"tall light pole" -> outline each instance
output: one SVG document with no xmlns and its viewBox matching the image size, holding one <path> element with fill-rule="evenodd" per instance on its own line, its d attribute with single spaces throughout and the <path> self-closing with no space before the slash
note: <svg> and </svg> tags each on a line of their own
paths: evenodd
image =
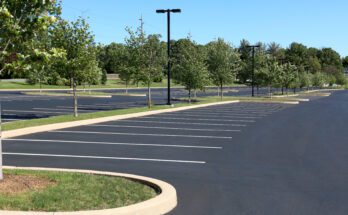
<svg viewBox="0 0 348 215">
<path fill-rule="evenodd" d="M 252 65 L 252 79 L 251 83 L 252 87 L 252 97 L 254 97 L 254 87 L 255 83 L 254 79 L 255 73 L 254 75 L 255 71 L 255 48 L 260 48 L 260 45 L 250 45 L 246 47 L 251 48 L 252 48 L 252 56 L 253 60 Z"/>
<path fill-rule="evenodd" d="M 168 86 L 167 95 L 167 105 L 171 105 L 170 85 L 171 77 L 171 47 L 170 40 L 171 42 L 170 33 L 170 14 L 173 13 L 181 13 L 181 9 L 163 9 L 159 10 L 156 10 L 156 13 L 167 13 L 167 45 L 168 59 L 167 72 L 167 76 L 168 80 L 167 82 Z"/>
</svg>

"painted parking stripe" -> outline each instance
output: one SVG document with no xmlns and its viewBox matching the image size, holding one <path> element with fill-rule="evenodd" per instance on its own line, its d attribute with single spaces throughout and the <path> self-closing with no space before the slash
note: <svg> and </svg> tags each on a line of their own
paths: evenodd
<svg viewBox="0 0 348 215">
<path fill-rule="evenodd" d="M 227 114 L 239 116 L 254 116 L 265 117 L 268 115 L 266 114 L 252 114 L 240 112 L 235 112 L 235 113 L 228 111 L 210 111 L 216 114 Z M 209 111 L 194 110 L 196 111 L 185 111 L 185 113 L 206 113 Z"/>
<path fill-rule="evenodd" d="M 215 115 L 219 115 L 235 117 L 237 116 L 244 117 L 265 117 L 271 114 L 268 113 L 266 115 L 265 113 L 261 114 L 257 113 L 258 114 L 253 113 L 239 112 L 228 112 L 210 111 L 187 111 L 181 113 L 190 114 L 198 114 Z"/>
<path fill-rule="evenodd" d="M 47 131 L 50 133 L 68 133 L 87 134 L 96 134 L 113 135 L 117 135 L 136 136 L 146 136 L 171 137 L 176 137 L 195 138 L 199 138 L 218 139 L 232 139 L 232 137 L 226 136 L 210 136 L 192 135 L 183 135 L 165 134 L 155 134 L 137 133 L 118 132 L 102 132 L 84 131 Z"/>
<path fill-rule="evenodd" d="M 181 112 L 178 112 L 174 113 L 166 113 L 160 116 L 168 115 L 173 116 L 192 116 L 203 117 L 214 118 L 218 117 L 229 118 L 249 119 L 259 119 L 263 117 L 255 116 L 240 116 L 236 115 L 222 114 L 206 113 L 192 114 L 186 113 L 188 114 Z"/>
<path fill-rule="evenodd" d="M 74 155 L 70 155 L 50 154 L 43 154 L 27 153 L 23 153 L 5 152 L 7 153 L 3 153 L 3 155 L 21 156 L 38 157 L 48 157 L 67 158 L 76 158 L 93 159 L 97 159 L 116 160 L 121 160 L 140 161 L 159 162 L 179 163 L 199 164 L 204 164 L 207 162 L 203 161 L 198 161 L 180 160 L 176 160 L 156 159 L 143 158 L 119 157 L 112 157 L 94 156 L 90 156 Z"/>
<path fill-rule="evenodd" d="M 50 114 L 60 114 L 71 113 L 69 112 L 59 112 L 43 111 L 34 111 L 18 110 L 3 110 L 3 112 L 13 112 L 28 113 L 35 113 Z"/>
<path fill-rule="evenodd" d="M 73 110 L 73 108 L 71 109 L 57 108 L 31 108 L 34 110 L 41 110 L 56 111 L 60 111 L 69 112 Z M 78 110 L 81 111 L 87 111 L 85 110 Z"/>
<path fill-rule="evenodd" d="M 211 126 L 228 126 L 241 127 L 245 127 L 248 125 L 242 124 L 227 124 L 209 123 L 190 123 L 182 122 L 164 121 L 160 121 L 142 120 L 121 120 L 117 122 L 131 122 L 148 123 L 166 124 L 190 125 L 194 125 Z"/>
<path fill-rule="evenodd" d="M 189 128 L 165 127 L 146 126 L 138 126 L 120 125 L 105 125 L 95 124 L 93 125 L 87 125 L 85 126 L 92 127 L 109 127 L 126 128 L 143 128 L 154 129 L 171 130 L 177 130 L 194 131 L 204 131 L 221 132 L 241 132 L 241 130 L 216 129 L 199 129 Z"/>
<path fill-rule="evenodd" d="M 259 110 L 255 111 L 255 110 L 237 109 L 232 109 L 232 108 L 230 109 L 202 109 L 200 110 L 209 111 L 222 111 L 235 112 L 252 113 L 257 113 L 261 114 L 274 113 L 279 111 L 277 110 L 273 111 L 263 110 Z"/>
<path fill-rule="evenodd" d="M 132 146 L 136 146 L 155 147 L 160 147 L 179 148 L 187 148 L 206 149 L 222 149 L 222 147 L 205 146 L 195 145 L 197 146 L 191 145 L 184 145 L 158 144 L 154 144 L 134 143 L 125 143 L 105 142 L 85 141 L 60 140 L 54 140 L 36 139 L 3 139 L 5 143 L 9 141 L 13 141 L 32 142 L 44 142 L 63 143 L 70 143 L 85 144 L 89 144 L 108 145 L 117 145 Z"/>
<path fill-rule="evenodd" d="M 232 119 L 226 120 L 228 119 L 211 119 L 195 118 L 188 118 L 174 117 L 170 117 L 154 116 L 145 116 L 141 118 L 158 119 L 170 119 L 179 120 L 190 121 L 194 120 L 201 121 L 209 121 L 232 122 L 255 122 L 255 120 L 246 120 Z"/>
</svg>

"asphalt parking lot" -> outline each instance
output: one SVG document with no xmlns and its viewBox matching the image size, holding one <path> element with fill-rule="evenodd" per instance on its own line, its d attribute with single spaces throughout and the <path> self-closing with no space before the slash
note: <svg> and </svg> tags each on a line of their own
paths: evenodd
<svg viewBox="0 0 348 215">
<path fill-rule="evenodd" d="M 66 96 L 29 95 L 22 92 L 16 92 L 4 91 L 0 93 L 0 100 L 2 104 L 2 118 L 4 123 L 13 121 L 40 118 L 44 118 L 52 116 L 72 114 L 73 112 L 73 98 Z M 79 97 L 78 102 L 78 109 L 80 113 L 86 113 L 109 110 L 122 109 L 134 107 L 144 107 L 147 105 L 146 100 L 146 89 L 130 89 L 128 93 L 135 94 L 131 96 L 121 95 L 112 95 L 112 98 L 83 97 Z M 167 93 L 165 88 L 156 88 L 152 90 L 153 103 L 160 105 L 166 103 L 166 97 Z M 174 88 L 172 90 L 172 96 L 175 98 L 180 98 L 188 95 L 184 89 Z M 124 92 L 124 90 L 102 90 L 102 92 L 113 94 L 118 94 Z M 203 92 L 199 93 L 199 96 L 203 96 L 216 95 L 210 91 L 208 92 Z"/>
<path fill-rule="evenodd" d="M 4 123 L 14 121 L 49 117 L 52 116 L 73 114 L 73 98 L 65 96 L 26 95 L 25 93 L 19 92 L 2 91 L 0 94 L 0 101 L 2 105 L 2 119 Z M 110 98 L 83 97 L 79 97 L 78 102 L 78 109 L 79 113 L 87 113 L 101 111 L 120 109 L 135 107 L 146 107 L 146 89 L 130 89 L 128 93 L 139 94 L 139 96 L 134 96 L 114 95 Z M 251 92 L 250 87 L 226 87 L 224 91 L 226 96 L 249 96 Z M 165 88 L 156 88 L 152 90 L 152 97 L 155 104 L 166 104 L 166 100 L 167 92 Z M 179 88 L 172 88 L 172 98 L 180 98 L 188 96 L 186 90 Z M 209 88 L 204 92 L 198 92 L 198 97 L 211 96 L 217 96 L 216 88 Z M 101 90 L 102 92 L 109 93 L 121 93 L 125 90 L 120 89 L 116 90 Z M 267 93 L 267 89 L 262 88 L 259 92 L 262 96 Z M 173 104 L 177 101 L 173 100 Z"/>
<path fill-rule="evenodd" d="M 64 167 L 75 168 L 108 170 L 140 174 L 160 178 L 180 186 L 178 191 L 180 204 L 178 214 L 186 214 L 185 208 L 180 207 L 184 202 L 180 200 L 184 195 L 188 195 L 187 191 L 183 190 L 181 181 L 185 178 L 190 180 L 201 174 L 205 175 L 209 174 L 214 166 L 226 165 L 224 159 L 226 151 L 235 143 L 234 138 L 252 127 L 255 122 L 259 120 L 291 106 L 279 104 L 266 104 L 239 103 L 235 104 L 224 105 L 143 117 L 106 123 L 47 132 L 20 137 L 12 139 L 4 140 L 4 161 L 6 165 Z M 202 178 L 198 180 L 204 182 L 209 189 L 213 188 L 214 175 L 210 175 L 207 179 Z M 195 198 L 195 193 L 191 193 Z"/>
<path fill-rule="evenodd" d="M 217 106 L 118 121 L 41 133 L 4 140 L 3 144 L 5 165 L 51 167 L 103 170 L 139 174 L 164 180 L 174 185 L 177 189 L 179 202 L 178 207 L 170 214 L 347 214 L 348 208 L 348 153 L 346 123 L 348 119 L 348 91 L 339 91 L 330 96 L 298 105 L 255 103 L 241 103 Z"/>
</svg>

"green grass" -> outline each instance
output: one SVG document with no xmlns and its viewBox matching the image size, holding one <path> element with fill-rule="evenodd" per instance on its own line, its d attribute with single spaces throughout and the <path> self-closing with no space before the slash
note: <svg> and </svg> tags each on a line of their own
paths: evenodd
<svg viewBox="0 0 348 215">
<path fill-rule="evenodd" d="M 5 210 L 38 211 L 67 211 L 92 210 L 114 208 L 125 206 L 141 202 L 157 196 L 156 192 L 153 188 L 135 181 L 118 177 L 102 176 L 89 174 L 56 172 L 44 171 L 14 170 L 3 170 L 6 178 L 6 174 L 25 175 L 30 175 L 47 178 L 57 183 L 42 190 L 36 191 L 32 191 L 16 194 L 9 194 L 0 193 L 0 209 Z"/>
</svg>

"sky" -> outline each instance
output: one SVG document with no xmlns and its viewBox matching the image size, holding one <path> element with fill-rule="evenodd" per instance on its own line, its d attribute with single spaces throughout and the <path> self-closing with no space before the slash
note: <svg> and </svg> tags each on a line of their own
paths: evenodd
<svg viewBox="0 0 348 215">
<path fill-rule="evenodd" d="M 344 56 L 348 56 L 348 14 L 346 10 L 348 6 L 348 0 L 218 0 L 62 0 L 63 17 L 71 21 L 81 16 L 88 19 L 91 29 L 95 35 L 96 41 L 105 44 L 113 42 L 123 43 L 127 34 L 125 29 L 128 25 L 134 29 L 140 25 L 140 18 L 143 17 L 146 34 L 162 34 L 162 40 L 166 40 L 166 14 L 155 14 L 156 9 L 180 8 L 183 13 L 171 15 L 171 25 L 172 39 L 185 38 L 190 34 L 197 43 L 204 44 L 220 37 L 237 47 L 242 39 L 246 39 L 253 43 L 260 41 L 265 43 L 276 42 L 286 49 L 292 42 L 300 42 L 307 46 L 319 48 L 331 47 Z"/>
</svg>

